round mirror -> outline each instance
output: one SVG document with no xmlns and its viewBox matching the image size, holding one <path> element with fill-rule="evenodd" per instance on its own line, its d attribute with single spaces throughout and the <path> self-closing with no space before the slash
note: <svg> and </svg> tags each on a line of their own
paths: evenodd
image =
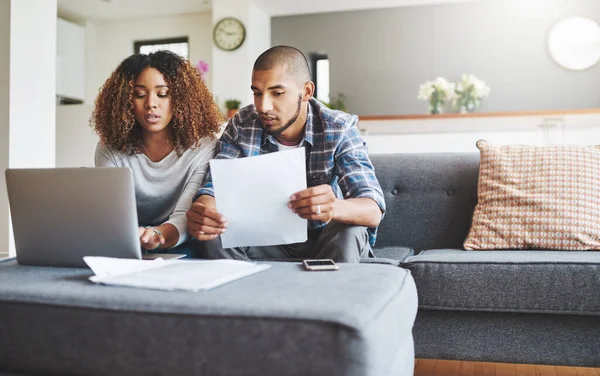
<svg viewBox="0 0 600 376">
<path fill-rule="evenodd" d="M 556 62 L 563 67 L 570 70 L 584 70 L 596 64 L 600 59 L 600 27 L 597 23 L 590 19 L 578 17 L 563 19 L 552 30 L 549 36 L 549 50 L 551 55 Z"/>
</svg>

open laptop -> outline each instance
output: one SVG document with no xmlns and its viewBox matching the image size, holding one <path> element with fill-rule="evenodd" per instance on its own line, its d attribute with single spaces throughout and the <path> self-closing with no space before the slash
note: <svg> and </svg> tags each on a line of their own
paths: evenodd
<svg viewBox="0 0 600 376">
<path fill-rule="evenodd" d="M 6 169 L 6 179 L 18 264 L 28 265 L 80 267 L 86 266 L 83 256 L 98 256 L 141 259 L 142 255 L 138 232 L 138 222 L 133 177 L 129 168 L 56 168 L 54 169 Z M 168 255 L 168 258 L 183 257 L 183 255 Z M 157 258 L 155 254 L 148 258 Z"/>
</svg>

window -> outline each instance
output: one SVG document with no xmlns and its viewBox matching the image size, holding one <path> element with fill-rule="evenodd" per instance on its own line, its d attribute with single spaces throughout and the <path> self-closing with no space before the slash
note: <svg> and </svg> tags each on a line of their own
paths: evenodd
<svg viewBox="0 0 600 376">
<path fill-rule="evenodd" d="M 182 37 L 178 38 L 164 39 L 156 40 L 138 41 L 134 42 L 134 49 L 135 53 L 142 53 L 146 54 L 160 50 L 168 50 L 177 54 L 184 58 L 189 60 L 189 48 L 188 37 Z"/>
<path fill-rule="evenodd" d="M 56 96 L 56 105 L 63 105 L 78 104 L 82 104 L 83 102 L 82 100 L 78 99 L 71 98 L 63 96 L 57 95 Z"/>
<path fill-rule="evenodd" d="M 315 97 L 320 100 L 324 102 L 329 103 L 330 99 L 330 92 L 329 61 L 327 55 L 323 54 L 312 54 L 311 59 L 312 79 L 315 84 L 316 90 Z"/>
</svg>

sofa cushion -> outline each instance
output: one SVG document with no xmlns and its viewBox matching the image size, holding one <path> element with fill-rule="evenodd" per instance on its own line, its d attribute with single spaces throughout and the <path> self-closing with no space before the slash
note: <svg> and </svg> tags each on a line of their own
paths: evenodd
<svg viewBox="0 0 600 376">
<path fill-rule="evenodd" d="M 478 202 L 474 212 L 471 228 L 464 244 L 464 249 L 544 249 L 567 250 L 600 250 L 600 185 L 597 180 L 600 175 L 600 148 L 593 146 L 569 145 L 531 146 L 520 145 L 494 146 L 483 140 L 476 143 L 481 153 L 478 189 Z"/>
<path fill-rule="evenodd" d="M 506 251 L 469 251 L 454 249 L 424 251 L 417 255 L 409 257 L 403 266 L 411 271 L 417 286 L 420 307 L 431 309 L 478 311 L 527 312 L 569 314 L 600 315 L 600 300 L 597 295 L 600 290 L 600 252 L 524 251 L 520 250 Z"/>
<path fill-rule="evenodd" d="M 396 260 L 400 262 L 404 261 L 407 258 L 415 254 L 415 252 L 412 248 L 406 247 L 396 246 L 388 246 L 386 247 L 378 247 L 373 249 L 373 253 L 375 257 L 375 260 L 380 259 L 387 259 Z"/>
<path fill-rule="evenodd" d="M 384 193 L 386 204 L 386 215 L 379 226 L 376 247 L 396 246 L 401 245 L 418 250 L 440 248 L 461 248 L 470 227 L 473 210 L 477 199 L 477 184 L 479 164 L 479 153 L 429 153 L 425 154 L 403 154 L 369 155 Z"/>
</svg>

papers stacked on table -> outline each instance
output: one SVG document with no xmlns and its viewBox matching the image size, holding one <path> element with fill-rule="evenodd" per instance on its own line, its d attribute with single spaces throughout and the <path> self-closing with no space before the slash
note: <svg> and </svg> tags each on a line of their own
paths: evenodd
<svg viewBox="0 0 600 376">
<path fill-rule="evenodd" d="M 166 260 L 158 259 L 150 261 L 145 260 L 125 259 L 102 257 L 83 257 L 85 261 L 95 274 L 89 278 L 93 282 L 108 285 L 121 286 L 172 291 L 177 290 L 196 292 L 202 290 L 210 289 L 262 271 L 268 269 L 271 265 L 243 261 L 231 260 Z"/>
</svg>

